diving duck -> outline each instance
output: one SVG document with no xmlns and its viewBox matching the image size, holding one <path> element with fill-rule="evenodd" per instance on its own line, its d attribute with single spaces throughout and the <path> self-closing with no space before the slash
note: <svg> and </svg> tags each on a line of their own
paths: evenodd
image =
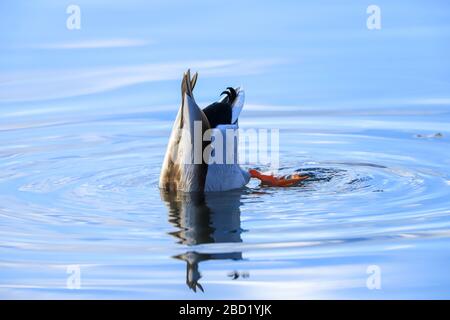
<svg viewBox="0 0 450 320">
<path fill-rule="evenodd" d="M 198 72 L 191 78 L 189 69 L 183 76 L 181 87 L 181 104 L 172 129 L 159 180 L 159 186 L 162 190 L 169 191 L 194 192 L 205 192 L 228 191 L 244 187 L 252 177 L 260 180 L 262 185 L 277 187 L 286 187 L 295 186 L 309 177 L 296 174 L 285 176 L 276 176 L 262 173 L 254 169 L 245 170 L 240 167 L 238 161 L 238 118 L 244 106 L 245 94 L 243 88 L 228 87 L 226 91 L 222 92 L 223 97 L 218 101 L 213 103 L 202 110 L 197 104 L 193 95 L 193 90 L 197 82 Z M 216 158 L 216 154 L 222 155 Z"/>
<path fill-rule="evenodd" d="M 244 104 L 245 96 L 243 88 L 228 87 L 226 91 L 222 92 L 223 97 L 218 101 L 213 103 L 202 110 L 197 104 L 193 95 L 193 90 L 197 82 L 198 72 L 191 78 L 189 69 L 183 76 L 181 87 L 181 105 L 174 123 L 160 174 L 159 187 L 165 191 L 203 192 L 226 191 L 244 187 L 249 182 L 250 173 L 239 166 L 237 150 L 238 142 L 238 134 L 226 135 L 227 131 L 231 130 L 236 134 L 238 129 L 238 118 Z M 213 143 L 220 134 L 223 144 L 222 161 L 211 161 L 215 152 L 221 152 L 212 147 Z M 226 150 L 227 145 L 231 154 L 227 155 Z M 205 141 L 204 136 L 211 137 Z"/>
</svg>

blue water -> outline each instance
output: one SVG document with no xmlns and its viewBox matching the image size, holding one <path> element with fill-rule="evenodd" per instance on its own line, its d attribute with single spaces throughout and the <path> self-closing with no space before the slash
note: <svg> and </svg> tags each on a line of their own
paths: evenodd
<svg viewBox="0 0 450 320">
<path fill-rule="evenodd" d="M 377 1 L 382 13 L 382 30 L 367 30 L 366 1 L 275 2 L 231 1 L 224 4 L 201 1 L 128 1 L 124 4 L 78 0 L 82 14 L 80 31 L 66 29 L 66 4 L 53 1 L 8 1 L 0 5 L 0 298 L 18 298 L 261 299 L 331 298 L 335 299 L 450 298 L 450 77 L 450 9 L 447 1 Z M 253 180 L 246 189 L 202 198 L 162 194 L 156 185 L 170 130 L 179 104 L 181 73 L 189 67 L 200 74 L 195 92 L 197 101 L 203 106 L 216 99 L 224 87 L 244 85 L 248 99 L 240 118 L 240 128 L 275 128 L 280 130 L 280 173 L 302 172 L 312 177 L 301 186 L 285 189 L 261 187 Z M 68 265 L 80 271 L 79 289 L 68 286 Z M 373 265 L 379 270 L 379 289 L 366 286 Z"/>
</svg>

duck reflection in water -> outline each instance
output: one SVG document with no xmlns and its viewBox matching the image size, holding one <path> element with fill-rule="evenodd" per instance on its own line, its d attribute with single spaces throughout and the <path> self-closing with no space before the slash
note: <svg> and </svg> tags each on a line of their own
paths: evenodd
<svg viewBox="0 0 450 320">
<path fill-rule="evenodd" d="M 242 190 L 217 193 L 177 193 L 161 191 L 161 197 L 168 207 L 169 211 L 169 221 L 180 230 L 170 234 L 179 239 L 178 243 L 190 246 L 212 243 L 237 243 L 241 242 L 240 210 Z M 236 260 L 242 260 L 242 252 L 228 252 L 200 253 L 190 249 L 186 253 L 173 257 L 177 259 L 183 260 L 187 263 L 186 276 L 186 282 L 189 288 L 195 291 L 199 288 L 203 292 L 203 288 L 199 282 L 201 276 L 199 269 L 199 263 L 208 260 L 223 260 L 227 259 Z"/>
</svg>

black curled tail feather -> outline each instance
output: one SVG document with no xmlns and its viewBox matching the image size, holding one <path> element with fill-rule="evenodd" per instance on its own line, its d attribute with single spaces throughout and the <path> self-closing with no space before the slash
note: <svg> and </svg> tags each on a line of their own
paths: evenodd
<svg viewBox="0 0 450 320">
<path fill-rule="evenodd" d="M 231 87 L 227 87 L 227 90 L 223 91 L 220 95 L 226 95 L 226 97 L 222 100 L 214 103 L 210 105 L 203 109 L 203 111 L 207 118 L 210 124 L 211 128 L 215 128 L 219 125 L 226 124 L 231 124 L 232 116 L 232 106 L 234 102 L 237 97 L 237 93 L 235 89 Z"/>
<path fill-rule="evenodd" d="M 221 95 L 226 94 L 227 96 L 228 101 L 226 101 L 227 103 L 232 104 L 236 98 L 237 97 L 237 93 L 235 89 L 231 87 L 227 87 L 227 90 L 223 91 L 221 94 Z"/>
</svg>

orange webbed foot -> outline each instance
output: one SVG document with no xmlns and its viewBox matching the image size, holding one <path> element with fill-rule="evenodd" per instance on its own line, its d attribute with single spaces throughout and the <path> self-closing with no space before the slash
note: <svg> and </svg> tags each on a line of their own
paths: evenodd
<svg viewBox="0 0 450 320">
<path fill-rule="evenodd" d="M 256 170 L 250 168 L 249 172 L 251 177 L 256 178 L 260 180 L 262 184 L 276 187 L 287 187 L 295 185 L 301 181 L 302 181 L 308 178 L 308 176 L 303 176 L 298 174 L 294 174 L 287 176 L 282 176 L 278 177 L 273 175 L 264 174 Z"/>
</svg>

